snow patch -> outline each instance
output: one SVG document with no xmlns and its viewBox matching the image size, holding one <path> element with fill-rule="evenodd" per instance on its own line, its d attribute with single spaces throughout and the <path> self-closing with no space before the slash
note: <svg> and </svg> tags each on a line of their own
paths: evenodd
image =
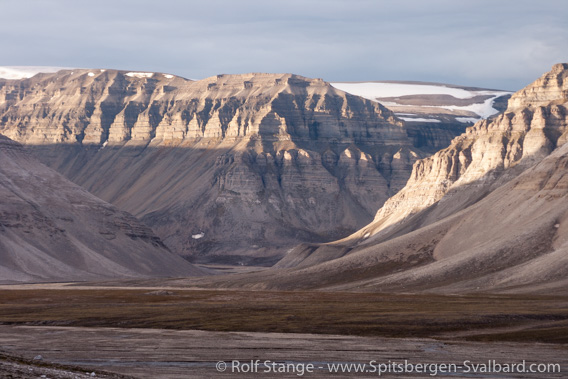
<svg viewBox="0 0 568 379">
<path fill-rule="evenodd" d="M 206 233 L 202 232 L 201 233 L 193 235 L 192 236 L 193 239 L 200 239 L 204 237 L 205 234 Z"/>
<path fill-rule="evenodd" d="M 458 122 L 465 123 L 474 123 L 480 120 L 479 118 L 467 117 L 456 117 L 456 119 Z"/>
<path fill-rule="evenodd" d="M 383 105 L 387 107 L 392 106 L 405 106 L 394 101 L 379 101 L 383 98 L 393 98 L 411 95 L 448 95 L 458 99 L 469 99 L 478 96 L 491 96 L 482 103 L 477 103 L 464 106 L 447 106 L 443 105 L 435 106 L 428 106 L 428 108 L 440 108 L 452 111 L 468 111 L 477 115 L 481 118 L 487 118 L 499 112 L 493 108 L 493 104 L 496 98 L 513 93 L 509 91 L 477 90 L 471 90 L 463 88 L 455 88 L 442 85 L 424 84 L 389 83 L 375 82 L 353 83 L 336 82 L 331 85 L 340 90 L 374 101 L 378 101 Z M 402 116 L 407 114 L 398 113 Z"/>
<path fill-rule="evenodd" d="M 405 121 L 422 122 L 436 123 L 440 123 L 441 121 L 437 119 L 423 118 L 418 118 L 402 117 L 398 117 L 401 119 Z"/>
<path fill-rule="evenodd" d="M 39 73 L 54 73 L 58 71 L 63 70 L 70 69 L 63 67 L 41 66 L 0 66 L 0 78 L 14 80 L 30 78 Z"/>
<path fill-rule="evenodd" d="M 93 77 L 96 75 L 92 72 L 89 72 L 88 75 L 89 77 Z"/>
<path fill-rule="evenodd" d="M 151 78 L 154 74 L 155 73 L 137 72 L 130 72 L 126 74 L 126 76 L 140 78 Z"/>
<path fill-rule="evenodd" d="M 168 79 L 172 79 L 174 76 L 175 75 L 168 74 L 164 74 L 164 77 Z"/>
<path fill-rule="evenodd" d="M 456 110 L 460 110 L 469 111 L 474 113 L 478 115 L 482 118 L 487 118 L 499 112 L 495 109 L 493 107 L 494 100 L 501 95 L 499 95 L 488 99 L 482 103 L 477 103 L 466 106 L 441 106 L 441 108 L 447 109 L 452 111 Z"/>
<path fill-rule="evenodd" d="M 470 91 L 465 89 L 448 87 L 443 85 L 392 83 L 368 82 L 366 83 L 331 83 L 332 86 L 343 91 L 363 97 L 375 101 L 379 98 L 390 97 L 398 97 L 410 95 L 449 95 L 461 99 L 467 99 L 478 95 L 485 94 L 480 92 L 490 92 L 488 91 Z"/>
</svg>

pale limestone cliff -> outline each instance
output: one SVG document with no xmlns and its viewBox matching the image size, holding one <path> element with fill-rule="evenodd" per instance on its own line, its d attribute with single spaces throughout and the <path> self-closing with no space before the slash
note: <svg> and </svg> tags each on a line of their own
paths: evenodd
<svg viewBox="0 0 568 379">
<path fill-rule="evenodd" d="M 312 80 L 293 75 L 256 74 L 240 75 L 220 75 L 195 82 L 169 75 L 157 74 L 140 75 L 113 70 L 75 70 L 49 74 L 41 74 L 32 78 L 18 81 L 0 80 L 0 111 L 2 115 L 2 134 L 22 142 L 32 144 L 73 143 L 93 144 L 133 142 L 137 143 L 172 144 L 199 138 L 232 138 L 257 136 L 268 143 L 280 141 L 340 141 L 347 144 L 361 141 L 399 144 L 406 136 L 404 130 L 391 112 L 379 105 L 344 93 L 319 80 Z"/>
<path fill-rule="evenodd" d="M 547 73 L 527 87 L 515 93 L 509 101 L 508 110 L 513 111 L 527 107 L 547 106 L 553 104 L 564 104 L 568 98 L 568 82 L 567 77 L 568 63 L 560 63 L 553 66 L 551 71 Z"/>
</svg>

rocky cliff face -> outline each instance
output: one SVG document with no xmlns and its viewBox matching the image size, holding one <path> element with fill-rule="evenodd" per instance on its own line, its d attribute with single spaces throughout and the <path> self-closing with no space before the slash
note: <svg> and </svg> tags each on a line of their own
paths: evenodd
<svg viewBox="0 0 568 379">
<path fill-rule="evenodd" d="M 568 287 L 568 178 L 568 144 L 564 144 L 541 161 L 494 190 L 474 204 L 433 222 L 424 224 L 421 219 L 438 212 L 438 206 L 422 212 L 404 222 L 409 228 L 394 238 L 379 240 L 373 237 L 366 239 L 361 236 L 355 241 L 346 241 L 320 246 L 299 246 L 277 265 L 278 269 L 231 278 L 204 280 L 202 285 L 282 289 L 317 289 L 357 291 L 464 293 L 487 292 L 511 293 L 566 294 Z M 461 203 L 463 199 L 454 197 L 444 201 Z"/>
<path fill-rule="evenodd" d="M 404 186 L 413 163 L 424 154 L 414 147 L 402 122 L 380 104 L 347 94 L 320 80 L 312 80 L 293 75 L 254 74 L 242 75 L 221 75 L 196 82 L 166 74 L 125 72 L 110 70 L 69 70 L 20 80 L 0 80 L 0 133 L 23 143 L 45 162 L 96 195 L 134 214 L 151 226 L 172 250 L 201 261 L 220 260 L 235 263 L 251 263 L 258 257 L 277 256 L 282 248 L 302 240 L 325 241 L 345 235 L 370 221 L 374 212 L 391 195 Z"/>
<path fill-rule="evenodd" d="M 112 70 L 75 70 L 37 76 L 20 81 L 2 81 L 2 133 L 28 144 L 72 143 L 93 144 L 129 142 L 167 144 L 200 138 L 232 138 L 256 136 L 265 144 L 292 140 L 296 141 L 327 143 L 331 141 L 347 144 L 359 142 L 375 142 L 385 145 L 394 143 L 398 145 L 405 138 L 403 129 L 392 113 L 381 106 L 337 91 L 321 80 L 310 80 L 293 75 L 252 74 L 248 75 L 221 75 L 195 82 L 174 76 L 155 73 L 129 73 Z"/>
<path fill-rule="evenodd" d="M 553 66 L 551 71 L 545 74 L 530 85 L 514 94 L 509 101 L 508 110 L 513 111 L 528 107 L 535 108 L 535 107 L 565 104 L 568 98 L 568 82 L 567 77 L 568 63 L 560 63 Z"/>
<path fill-rule="evenodd" d="M 76 281 L 116 278 L 163 276 L 182 276 L 200 274 L 201 271 L 166 249 L 161 240 L 147 227 L 131 215 L 97 198 L 37 161 L 24 151 L 22 146 L 0 135 L 0 282 L 51 281 Z"/>
<path fill-rule="evenodd" d="M 314 288 L 336 290 L 465 293 L 482 292 L 566 294 L 568 287 L 568 146 L 568 98 L 567 93 L 568 65 L 560 64 L 531 85 L 513 95 L 506 113 L 491 120 L 479 122 L 455 139 L 449 147 L 428 158 L 417 161 L 407 185 L 397 194 L 387 201 L 372 223 L 345 239 L 325 244 L 302 244 L 291 251 L 274 267 L 280 269 L 267 273 L 257 273 L 222 283 L 228 285 L 283 289 Z"/>
<path fill-rule="evenodd" d="M 568 137 L 568 64 L 557 64 L 552 70 L 530 85 L 512 96 L 506 111 L 492 120 L 484 120 L 467 129 L 466 133 L 454 139 L 448 148 L 442 150 L 432 156 L 416 162 L 409 180 L 404 189 L 394 196 L 379 210 L 372 225 L 367 229 L 366 233 L 374 234 L 438 202 L 443 198 L 445 203 L 453 196 L 463 196 L 463 202 L 459 207 L 464 207 L 476 201 L 491 190 L 547 156 L 556 148 L 564 144 Z M 446 209 L 439 217 L 449 214 L 458 209 Z M 428 218 L 426 222 L 432 222 L 435 218 Z M 443 208 L 443 202 L 438 208 Z"/>
</svg>

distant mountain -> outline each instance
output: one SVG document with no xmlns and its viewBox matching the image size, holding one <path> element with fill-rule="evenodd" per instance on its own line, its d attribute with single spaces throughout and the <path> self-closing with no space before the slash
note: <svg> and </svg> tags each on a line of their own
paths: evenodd
<svg viewBox="0 0 568 379">
<path fill-rule="evenodd" d="M 72 69 L 50 74 L 42 73 L 28 79 L 16 80 L 0 79 L 0 132 L 22 143 L 45 163 L 94 194 L 137 216 L 155 231 L 170 249 L 197 262 L 223 262 L 236 264 L 275 263 L 287 249 L 302 241 L 323 242 L 346 236 L 371 221 L 376 210 L 405 184 L 416 160 L 427 155 L 438 141 L 436 132 L 424 139 L 424 147 L 416 148 L 404 122 L 378 103 L 345 93 L 318 79 L 310 79 L 290 74 L 220 75 L 198 81 L 193 81 L 168 74 L 94 69 L 88 70 Z"/>
<path fill-rule="evenodd" d="M 335 82 L 331 84 L 335 87 L 349 93 L 379 102 L 392 110 L 404 120 L 412 122 L 430 122 L 434 123 L 452 121 L 456 121 L 464 123 L 472 123 L 492 116 L 505 110 L 506 102 L 512 93 L 508 91 L 486 89 L 437 83 L 421 82 L 389 81 L 379 81 L 375 82 Z"/>
<path fill-rule="evenodd" d="M 80 281 L 116 278 L 128 278 L 203 275 L 202 271 L 169 251 L 152 231 L 131 215 L 97 198 L 31 157 L 20 144 L 0 135 L 0 283 L 56 281 Z"/>
<path fill-rule="evenodd" d="M 62 70 L 69 69 L 69 68 L 46 66 L 0 66 L 0 79 L 7 79 L 14 80 L 30 78 L 40 73 L 53 73 Z"/>
<path fill-rule="evenodd" d="M 420 82 L 384 81 L 382 82 L 344 82 L 330 83 L 335 87 L 349 93 L 379 102 L 394 112 L 396 116 L 405 121 L 410 135 L 414 140 L 414 146 L 425 148 L 433 147 L 436 151 L 447 146 L 455 134 L 456 130 L 463 132 L 465 128 L 482 119 L 489 118 L 505 110 L 509 98 L 512 92 L 436 83 Z M 432 140 L 431 134 L 437 134 L 436 143 L 427 143 L 428 139 Z"/>
<path fill-rule="evenodd" d="M 568 126 L 568 64 L 558 64 L 536 81 L 510 98 L 507 111 L 491 120 L 480 121 L 454 140 L 451 145 L 432 156 L 418 161 L 406 186 L 387 201 L 377 213 L 374 221 L 350 237 L 328 244 L 303 244 L 293 250 L 275 266 L 278 270 L 234 279 L 233 285 L 261 288 L 329 288 L 346 290 L 399 291 L 426 291 L 450 293 L 477 292 L 566 293 L 568 289 Z"/>
</svg>

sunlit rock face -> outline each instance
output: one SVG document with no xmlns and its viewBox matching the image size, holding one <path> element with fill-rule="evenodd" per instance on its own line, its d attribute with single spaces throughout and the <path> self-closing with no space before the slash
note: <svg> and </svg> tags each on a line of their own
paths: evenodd
<svg viewBox="0 0 568 379">
<path fill-rule="evenodd" d="M 369 222 L 378 208 L 405 184 L 414 162 L 427 154 L 415 147 L 403 122 L 378 103 L 337 90 L 324 81 L 287 74 L 220 75 L 198 81 L 193 81 L 167 74 L 100 70 L 66 70 L 19 80 L 0 80 L 0 133 L 22 143 L 44 162 L 96 195 L 139 217 L 157 233 L 169 248 L 194 260 L 249 264 L 273 262 L 298 241 L 327 241 L 344 236 Z"/>
<path fill-rule="evenodd" d="M 451 145 L 430 157 L 416 161 L 407 185 L 385 203 L 371 223 L 348 237 L 326 244 L 299 244 L 276 265 L 286 269 L 281 276 L 272 275 L 269 279 L 255 278 L 257 287 L 288 289 L 297 288 L 322 288 L 338 290 L 458 293 L 491 292 L 512 293 L 565 294 L 568 287 L 568 143 L 568 98 L 566 88 L 568 65 L 560 64 L 529 86 L 513 95 L 506 111 L 490 120 L 480 121 L 452 141 Z"/>
<path fill-rule="evenodd" d="M 493 119 L 480 121 L 452 141 L 450 146 L 429 157 L 416 162 L 406 187 L 393 197 L 380 209 L 375 218 L 376 232 L 430 206 L 445 197 L 444 202 L 455 193 L 463 193 L 465 189 L 482 197 L 483 192 L 515 175 L 522 169 L 537 163 L 558 147 L 563 145 L 568 137 L 568 64 L 557 64 L 547 73 L 530 85 L 512 95 L 507 110 Z"/>
</svg>

